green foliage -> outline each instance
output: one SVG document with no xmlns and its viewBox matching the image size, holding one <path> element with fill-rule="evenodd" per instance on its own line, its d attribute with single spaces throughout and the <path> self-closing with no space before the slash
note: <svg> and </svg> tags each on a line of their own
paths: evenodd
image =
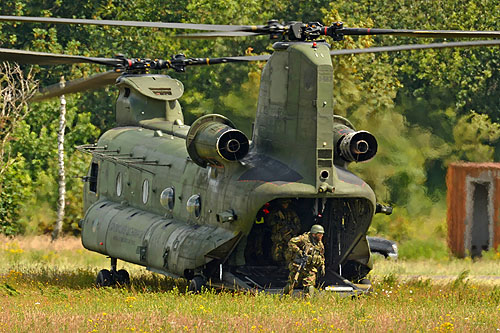
<svg viewBox="0 0 500 333">
<path fill-rule="evenodd" d="M 0 211 L 5 212 L 1 219 L 5 225 L 1 232 L 6 234 L 50 232 L 54 225 L 58 191 L 57 178 L 57 146 L 58 114 L 59 106 L 57 100 L 53 102 L 40 103 L 34 106 L 34 111 L 20 124 L 13 136 L 17 139 L 10 143 L 12 151 L 19 156 L 18 161 L 8 169 L 1 195 Z M 77 225 L 82 213 L 82 183 L 76 177 L 85 175 L 89 160 L 75 152 L 74 146 L 94 141 L 99 136 L 99 130 L 89 122 L 91 118 L 89 113 L 79 113 L 72 99 L 68 99 L 67 106 L 67 127 L 65 139 L 65 143 L 67 174 L 66 212 L 63 230 L 67 232 L 73 232 L 78 229 Z"/>
<path fill-rule="evenodd" d="M 57 194 L 58 192 L 57 183 L 53 176 L 44 171 L 40 171 L 37 175 L 37 179 L 31 184 L 32 188 L 38 190 L 34 192 L 23 201 L 19 208 L 19 213 L 18 224 L 23 226 L 23 228 L 26 234 L 31 234 L 46 233 L 51 231 L 56 217 L 56 208 L 54 204 L 57 200 Z"/>
<path fill-rule="evenodd" d="M 465 48 L 417 51 L 388 54 L 386 61 L 403 87 L 396 92 L 395 107 L 411 128 L 418 127 L 426 129 L 430 135 L 441 139 L 433 156 L 427 156 L 429 149 L 424 150 L 419 157 L 426 159 L 423 176 L 427 178 L 422 185 L 435 194 L 440 195 L 445 191 L 445 174 L 448 163 L 456 160 L 475 161 L 498 161 L 500 156 L 500 144 L 496 135 L 485 138 L 473 137 L 474 130 L 469 131 L 468 126 L 480 125 L 490 129 L 500 118 L 500 106 L 498 102 L 500 91 L 499 53 L 497 47 L 487 48 Z M 330 5 L 346 18 L 349 27 L 364 21 L 367 26 L 410 29 L 500 30 L 500 24 L 495 14 L 500 11 L 500 4 L 495 0 L 475 1 L 448 0 L 444 1 L 379 1 L 364 0 L 360 1 L 338 1 Z M 378 44 L 390 45 L 395 44 L 439 42 L 444 40 L 411 38 L 377 37 Z M 490 119 L 474 119 L 473 113 L 488 115 Z M 408 138 L 413 142 L 413 136 L 401 133 L 403 137 Z"/>
<path fill-rule="evenodd" d="M 248 75 L 248 81 L 242 84 L 237 91 L 231 92 L 227 95 L 222 97 L 221 100 L 223 104 L 228 110 L 228 115 L 235 123 L 237 127 L 243 131 L 250 137 L 252 128 L 252 123 L 255 118 L 259 91 L 260 73 L 252 71 Z"/>
<path fill-rule="evenodd" d="M 21 233 L 25 231 L 22 225 L 16 222 L 17 216 L 17 211 L 21 202 L 31 195 L 31 189 L 32 180 L 29 173 L 27 171 L 27 164 L 25 159 L 19 155 L 13 164 L 12 163 L 3 175 L 2 183 L 0 185 L 0 233 L 8 235 L 13 235 Z"/>
<path fill-rule="evenodd" d="M 482 252 L 482 258 L 484 258 L 486 260 L 500 260 L 500 245 L 495 249 L 493 246 L 490 250 Z"/>
<path fill-rule="evenodd" d="M 453 158 L 457 160 L 465 160 L 478 162 L 485 161 L 490 161 L 493 159 L 494 149 L 490 144 L 496 142 L 500 137 L 500 123 L 492 123 L 488 115 L 471 112 L 471 114 L 461 117 L 453 130 L 453 135 L 455 140 L 455 144 Z"/>
<path fill-rule="evenodd" d="M 426 259 L 445 260 L 449 258 L 449 254 L 446 242 L 441 239 L 435 237 L 424 240 L 416 239 L 410 239 L 406 241 L 399 244 L 398 249 L 399 258 L 406 260 Z"/>
<path fill-rule="evenodd" d="M 467 278 L 470 272 L 467 270 L 465 270 L 461 272 L 460 273 L 452 283 L 452 287 L 456 289 L 461 288 L 466 288 L 468 283 Z"/>
<path fill-rule="evenodd" d="M 36 82 L 34 81 L 30 71 L 25 75 L 22 71 L 19 66 L 1 63 L 0 88 L 1 92 L 0 97 L 0 232 L 9 235 L 18 233 L 23 231 L 21 227 L 16 223 L 17 213 L 17 209 L 25 196 L 29 194 L 30 177 L 26 169 L 27 164 L 24 156 L 13 148 L 16 138 L 15 133 L 19 128 L 19 124 L 29 113 L 28 100 L 35 94 L 37 87 Z"/>
<path fill-rule="evenodd" d="M 398 279 L 397 275 L 393 273 L 389 273 L 389 274 L 383 276 L 381 280 L 381 285 L 385 288 L 389 287 L 389 288 L 393 287 L 397 284 L 398 280 Z"/>
</svg>

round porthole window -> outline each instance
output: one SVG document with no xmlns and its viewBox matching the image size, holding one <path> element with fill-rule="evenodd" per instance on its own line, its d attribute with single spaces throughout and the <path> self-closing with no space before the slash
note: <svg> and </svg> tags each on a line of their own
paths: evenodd
<svg viewBox="0 0 500 333">
<path fill-rule="evenodd" d="M 144 180 L 142 188 L 142 200 L 145 205 L 148 201 L 149 197 L 149 182 L 146 178 L 146 180 Z"/>
<path fill-rule="evenodd" d="M 175 191 L 173 187 L 169 187 L 164 189 L 161 193 L 160 198 L 160 202 L 163 207 L 167 209 L 171 210 L 174 208 L 175 200 Z"/>
<path fill-rule="evenodd" d="M 187 202 L 187 210 L 189 214 L 193 217 L 197 218 L 200 216 L 201 212 L 201 200 L 200 196 L 197 194 L 190 197 Z"/>
<path fill-rule="evenodd" d="M 116 194 L 117 196 L 121 196 L 122 192 L 122 174 L 120 173 L 118 173 L 116 179 Z"/>
</svg>

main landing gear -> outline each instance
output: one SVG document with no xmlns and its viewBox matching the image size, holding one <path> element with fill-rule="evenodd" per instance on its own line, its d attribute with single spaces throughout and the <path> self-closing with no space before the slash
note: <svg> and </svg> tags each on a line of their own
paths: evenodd
<svg viewBox="0 0 500 333">
<path fill-rule="evenodd" d="M 118 285 L 122 286 L 130 284 L 130 278 L 129 274 L 126 270 L 122 269 L 117 271 L 116 269 L 117 263 L 117 258 L 111 258 L 111 270 L 104 269 L 100 271 L 97 276 L 96 283 L 96 287 L 106 287 L 111 286 Z"/>
<path fill-rule="evenodd" d="M 206 279 L 203 276 L 199 275 L 195 275 L 190 281 L 188 287 L 188 291 L 191 292 L 195 293 L 199 293 L 202 291 L 202 287 L 204 287 L 206 283 Z"/>
</svg>

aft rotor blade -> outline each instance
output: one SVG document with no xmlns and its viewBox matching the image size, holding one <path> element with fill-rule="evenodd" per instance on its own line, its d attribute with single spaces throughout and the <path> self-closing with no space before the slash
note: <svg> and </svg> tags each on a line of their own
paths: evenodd
<svg viewBox="0 0 500 333">
<path fill-rule="evenodd" d="M 454 42 L 444 43 L 419 44 L 407 45 L 391 46 L 375 47 L 360 49 L 353 49 L 333 50 L 329 53 L 333 56 L 342 55 L 347 55 L 367 53 L 393 52 L 402 51 L 416 50 L 427 49 L 455 48 L 460 47 L 469 47 L 500 46 L 500 40 L 482 40 L 480 41 Z"/>
<path fill-rule="evenodd" d="M 260 29 L 261 26 L 229 25 L 196 24 L 188 23 L 164 22 L 154 22 L 132 21 L 108 20 L 76 19 L 65 18 L 43 17 L 11 16 L 0 16 L 0 21 L 19 22 L 45 23 L 62 24 L 76 24 L 87 25 L 110 26 L 144 27 L 151 28 L 183 29 L 214 31 L 254 31 Z"/>
<path fill-rule="evenodd" d="M 278 23 L 273 23 L 269 25 L 221 25 L 167 22 L 122 21 L 118 20 L 73 19 L 69 18 L 39 17 L 17 16 L 0 16 L 0 21 L 42 23 L 65 24 L 97 25 L 102 26 L 120 26 L 175 29 L 183 29 L 213 31 L 226 32 L 247 32 L 261 34 L 273 34 L 287 32 L 291 25 L 282 25 Z M 386 35 L 416 37 L 445 38 L 461 37 L 476 38 L 495 38 L 500 37 L 500 31 L 471 31 L 449 30 L 422 30 L 400 29 L 357 28 L 340 27 L 338 23 L 328 27 L 318 26 L 320 35 Z M 218 37 L 237 37 L 246 35 L 225 35 L 221 34 L 216 36 L 205 36 L 205 38 Z M 203 36 L 193 37 L 196 38 L 203 38 Z"/>
<path fill-rule="evenodd" d="M 500 38 L 500 31 L 471 31 L 449 30 L 420 30 L 398 29 L 388 29 L 366 28 L 343 28 L 336 31 L 344 35 L 388 35 L 395 36 L 418 37 L 443 38 L 462 38 L 466 37 L 471 38 Z"/>
<path fill-rule="evenodd" d="M 244 32 L 235 31 L 233 32 L 217 32 L 203 33 L 189 34 L 175 35 L 174 37 L 178 38 L 189 39 L 206 39 L 224 37 L 228 38 L 233 37 L 242 37 L 255 36 L 264 35 L 264 33 Z"/>
<path fill-rule="evenodd" d="M 122 60 L 110 58 L 90 57 L 71 55 L 56 54 L 50 53 L 38 52 L 0 48 L 0 60 L 5 61 L 11 61 L 21 63 L 25 63 L 44 65 L 72 64 L 79 63 L 92 63 L 116 67 L 120 66 L 123 63 Z"/>
<path fill-rule="evenodd" d="M 121 74 L 120 72 L 110 71 L 93 75 L 87 78 L 79 79 L 71 81 L 66 82 L 64 88 L 59 84 L 55 84 L 41 89 L 39 93 L 34 96 L 31 100 L 35 102 L 45 100 L 54 97 L 60 96 L 64 94 L 69 94 L 93 89 L 97 89 L 107 85 L 114 84 L 116 80 Z"/>
</svg>

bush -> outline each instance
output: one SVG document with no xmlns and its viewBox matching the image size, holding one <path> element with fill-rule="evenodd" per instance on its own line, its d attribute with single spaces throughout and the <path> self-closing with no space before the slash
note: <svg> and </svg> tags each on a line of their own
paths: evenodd
<svg viewBox="0 0 500 333">
<path fill-rule="evenodd" d="M 398 245 L 399 251 L 399 258 L 404 259 L 425 259 L 446 260 L 449 258 L 449 254 L 446 242 L 442 239 L 431 238 L 426 240 L 412 239 L 408 240 Z"/>
</svg>

